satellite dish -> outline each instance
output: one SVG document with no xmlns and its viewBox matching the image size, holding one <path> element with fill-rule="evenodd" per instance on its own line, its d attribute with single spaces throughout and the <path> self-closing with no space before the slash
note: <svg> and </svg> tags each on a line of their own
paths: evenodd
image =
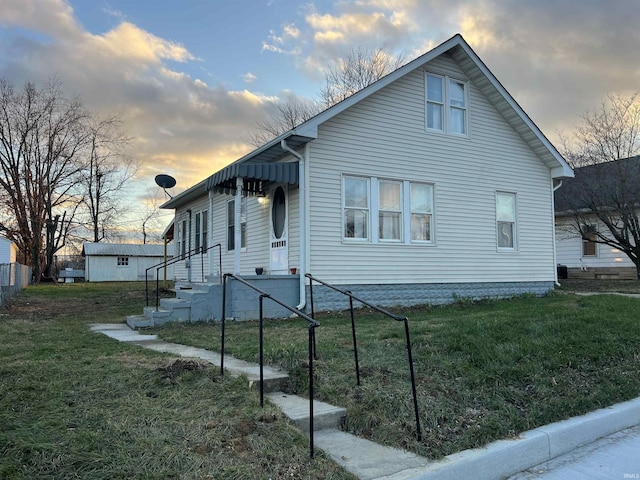
<svg viewBox="0 0 640 480">
<path fill-rule="evenodd" d="M 165 190 L 168 188 L 173 188 L 176 184 L 176 180 L 172 176 L 165 174 L 160 174 L 155 177 L 155 183 L 163 189 L 165 193 L 171 198 L 174 198 Z"/>
</svg>

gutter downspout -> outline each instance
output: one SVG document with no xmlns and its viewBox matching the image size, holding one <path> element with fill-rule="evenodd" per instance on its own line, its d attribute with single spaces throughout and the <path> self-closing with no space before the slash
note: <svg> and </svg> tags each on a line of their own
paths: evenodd
<svg viewBox="0 0 640 480">
<path fill-rule="evenodd" d="M 241 249 L 241 206 L 243 191 L 243 177 L 236 177 L 236 191 L 234 209 L 234 275 L 240 275 Z"/>
<path fill-rule="evenodd" d="M 554 193 L 563 185 L 563 181 L 559 180 L 558 186 L 553 186 L 553 178 L 552 180 L 552 194 L 551 198 L 552 202 L 553 236 L 553 249 L 554 275 L 554 282 L 557 287 L 561 286 L 558 280 L 557 258 L 556 249 L 556 240 L 555 217 L 555 198 Z"/>
<path fill-rule="evenodd" d="M 299 226 L 300 233 L 299 244 L 299 303 L 295 309 L 302 310 L 306 305 L 306 281 L 305 277 L 306 271 L 306 219 L 305 200 L 306 194 L 305 171 L 305 158 L 287 145 L 285 139 L 281 139 L 281 148 L 286 152 L 290 153 L 299 160 Z M 307 156 L 308 151 L 305 146 L 305 156 Z"/>
</svg>

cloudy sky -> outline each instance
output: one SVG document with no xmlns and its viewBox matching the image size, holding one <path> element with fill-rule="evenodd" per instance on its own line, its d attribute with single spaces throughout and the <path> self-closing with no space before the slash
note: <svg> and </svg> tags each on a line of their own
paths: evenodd
<svg viewBox="0 0 640 480">
<path fill-rule="evenodd" d="M 321 0 L 305 2 L 289 0 L 1 0 L 0 5 L 0 75 L 19 85 L 28 80 L 43 83 L 53 76 L 62 81 L 66 95 L 79 95 L 89 109 L 107 114 L 122 114 L 129 134 L 134 138 L 133 153 L 141 164 L 136 191 L 152 188 L 154 175 L 168 172 L 179 181 L 174 193 L 197 182 L 250 150 L 244 141 L 259 119 L 266 119 L 278 100 L 291 94 L 314 99 L 324 83 L 322 69 L 354 47 L 376 48 L 382 45 L 410 60 L 459 32 L 549 138 L 556 142 L 559 129 L 570 133 L 586 110 L 594 110 L 608 93 L 630 94 L 640 89 L 640 1 L 630 0 Z"/>
</svg>

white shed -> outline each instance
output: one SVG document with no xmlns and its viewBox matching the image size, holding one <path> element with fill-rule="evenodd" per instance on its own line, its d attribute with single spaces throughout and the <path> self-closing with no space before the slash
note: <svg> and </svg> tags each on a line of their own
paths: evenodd
<svg viewBox="0 0 640 480">
<path fill-rule="evenodd" d="M 94 243 L 86 242 L 83 246 L 82 255 L 86 258 L 85 265 L 85 279 L 90 282 L 109 281 L 145 281 L 145 272 L 148 268 L 148 280 L 155 280 L 157 268 L 151 268 L 162 264 L 165 259 L 164 244 L 128 244 Z M 167 260 L 173 256 L 173 245 L 167 245 Z M 167 265 L 167 278 L 173 278 L 173 265 Z M 159 276 L 162 280 L 164 275 L 162 268 L 159 272 Z"/>
<path fill-rule="evenodd" d="M 17 254 L 17 247 L 14 242 L 4 237 L 0 237 L 0 264 L 16 263 Z"/>
</svg>

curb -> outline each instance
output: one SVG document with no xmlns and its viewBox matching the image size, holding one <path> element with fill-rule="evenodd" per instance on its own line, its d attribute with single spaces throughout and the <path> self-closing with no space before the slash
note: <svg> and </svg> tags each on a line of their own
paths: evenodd
<svg viewBox="0 0 640 480">
<path fill-rule="evenodd" d="M 640 397 L 583 415 L 537 428 L 523 433 L 517 439 L 496 441 L 485 447 L 456 453 L 411 472 L 410 476 L 402 477 L 414 480 L 448 480 L 460 478 L 473 478 L 477 480 L 490 480 L 503 479 L 569 452 L 577 448 L 614 433 L 640 424 Z M 394 476 L 384 477 L 391 480 Z"/>
</svg>

